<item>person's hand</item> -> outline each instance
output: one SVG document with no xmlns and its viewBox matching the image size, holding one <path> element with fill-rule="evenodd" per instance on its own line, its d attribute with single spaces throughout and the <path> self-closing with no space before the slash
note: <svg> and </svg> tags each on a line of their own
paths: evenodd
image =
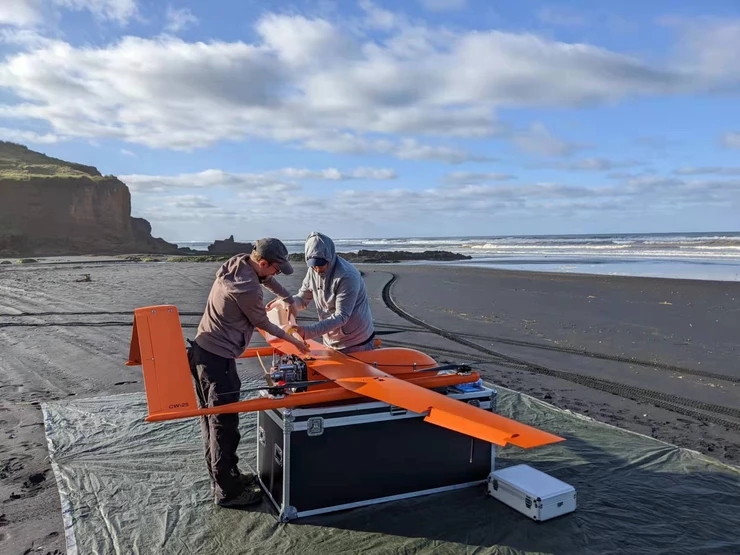
<svg viewBox="0 0 740 555">
<path fill-rule="evenodd" d="M 309 353 L 311 349 L 308 344 L 301 340 L 291 335 L 289 338 L 289 342 L 290 342 L 299 349 L 300 352 L 304 354 Z"/>
<path fill-rule="evenodd" d="M 293 318 L 297 318 L 298 310 L 297 305 L 294 303 L 290 303 L 284 302 L 284 304 L 288 306 L 287 307 L 289 311 L 289 315 L 293 317 Z"/>
<path fill-rule="evenodd" d="M 265 311 L 269 311 L 276 306 L 281 303 L 285 304 L 284 303 L 281 298 L 276 298 L 272 300 L 265 306 Z"/>
</svg>

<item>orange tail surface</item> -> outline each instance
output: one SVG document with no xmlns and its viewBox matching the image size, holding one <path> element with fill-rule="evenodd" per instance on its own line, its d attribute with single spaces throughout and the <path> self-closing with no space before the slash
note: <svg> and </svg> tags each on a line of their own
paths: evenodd
<svg viewBox="0 0 740 555">
<path fill-rule="evenodd" d="M 141 365 L 143 369 L 144 384 L 149 414 L 150 418 L 159 414 L 187 413 L 198 409 L 193 381 L 191 375 L 178 309 L 171 305 L 159 305 L 134 309 L 134 322 L 127 366 Z"/>
</svg>

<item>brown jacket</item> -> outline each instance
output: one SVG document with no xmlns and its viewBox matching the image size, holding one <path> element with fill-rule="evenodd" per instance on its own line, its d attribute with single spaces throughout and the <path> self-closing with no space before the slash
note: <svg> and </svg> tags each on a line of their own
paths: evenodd
<svg viewBox="0 0 740 555">
<path fill-rule="evenodd" d="M 261 283 L 257 274 L 248 262 L 249 254 L 240 254 L 231 258 L 223 264 L 217 272 L 195 339 L 199 346 L 208 351 L 226 358 L 238 358 L 249 344 L 255 327 L 263 330 L 279 338 L 288 339 L 287 334 L 280 328 L 268 320 L 264 307 L 262 286 L 288 302 L 292 302 L 290 293 L 271 276 Z"/>
</svg>

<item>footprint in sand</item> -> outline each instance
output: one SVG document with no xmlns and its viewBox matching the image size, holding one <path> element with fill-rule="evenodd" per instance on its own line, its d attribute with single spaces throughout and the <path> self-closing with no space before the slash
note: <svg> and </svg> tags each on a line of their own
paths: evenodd
<svg viewBox="0 0 740 555">
<path fill-rule="evenodd" d="M 24 464 L 15 457 L 12 457 L 9 459 L 0 466 L 0 479 L 5 479 L 24 468 Z"/>
<path fill-rule="evenodd" d="M 32 489 L 44 482 L 46 479 L 45 473 L 49 471 L 45 471 L 36 473 L 30 475 L 28 479 L 24 482 L 23 487 L 25 489 Z"/>
</svg>

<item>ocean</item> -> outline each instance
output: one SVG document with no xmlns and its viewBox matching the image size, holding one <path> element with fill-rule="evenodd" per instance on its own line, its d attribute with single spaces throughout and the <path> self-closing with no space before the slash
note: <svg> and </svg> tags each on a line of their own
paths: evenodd
<svg viewBox="0 0 740 555">
<path fill-rule="evenodd" d="M 740 232 L 717 232 L 711 233 L 606 234 L 590 235 L 495 236 L 485 237 L 415 237 L 334 239 L 339 252 L 356 252 L 361 249 L 391 251 L 398 250 L 419 252 L 427 250 L 444 250 L 473 256 L 471 260 L 447 262 L 405 262 L 405 264 L 426 264 L 483 267 L 535 271 L 695 279 L 729 281 L 740 281 Z M 303 252 L 303 239 L 283 240 L 290 252 Z M 205 250 L 213 241 L 178 242 L 178 246 Z"/>
</svg>

